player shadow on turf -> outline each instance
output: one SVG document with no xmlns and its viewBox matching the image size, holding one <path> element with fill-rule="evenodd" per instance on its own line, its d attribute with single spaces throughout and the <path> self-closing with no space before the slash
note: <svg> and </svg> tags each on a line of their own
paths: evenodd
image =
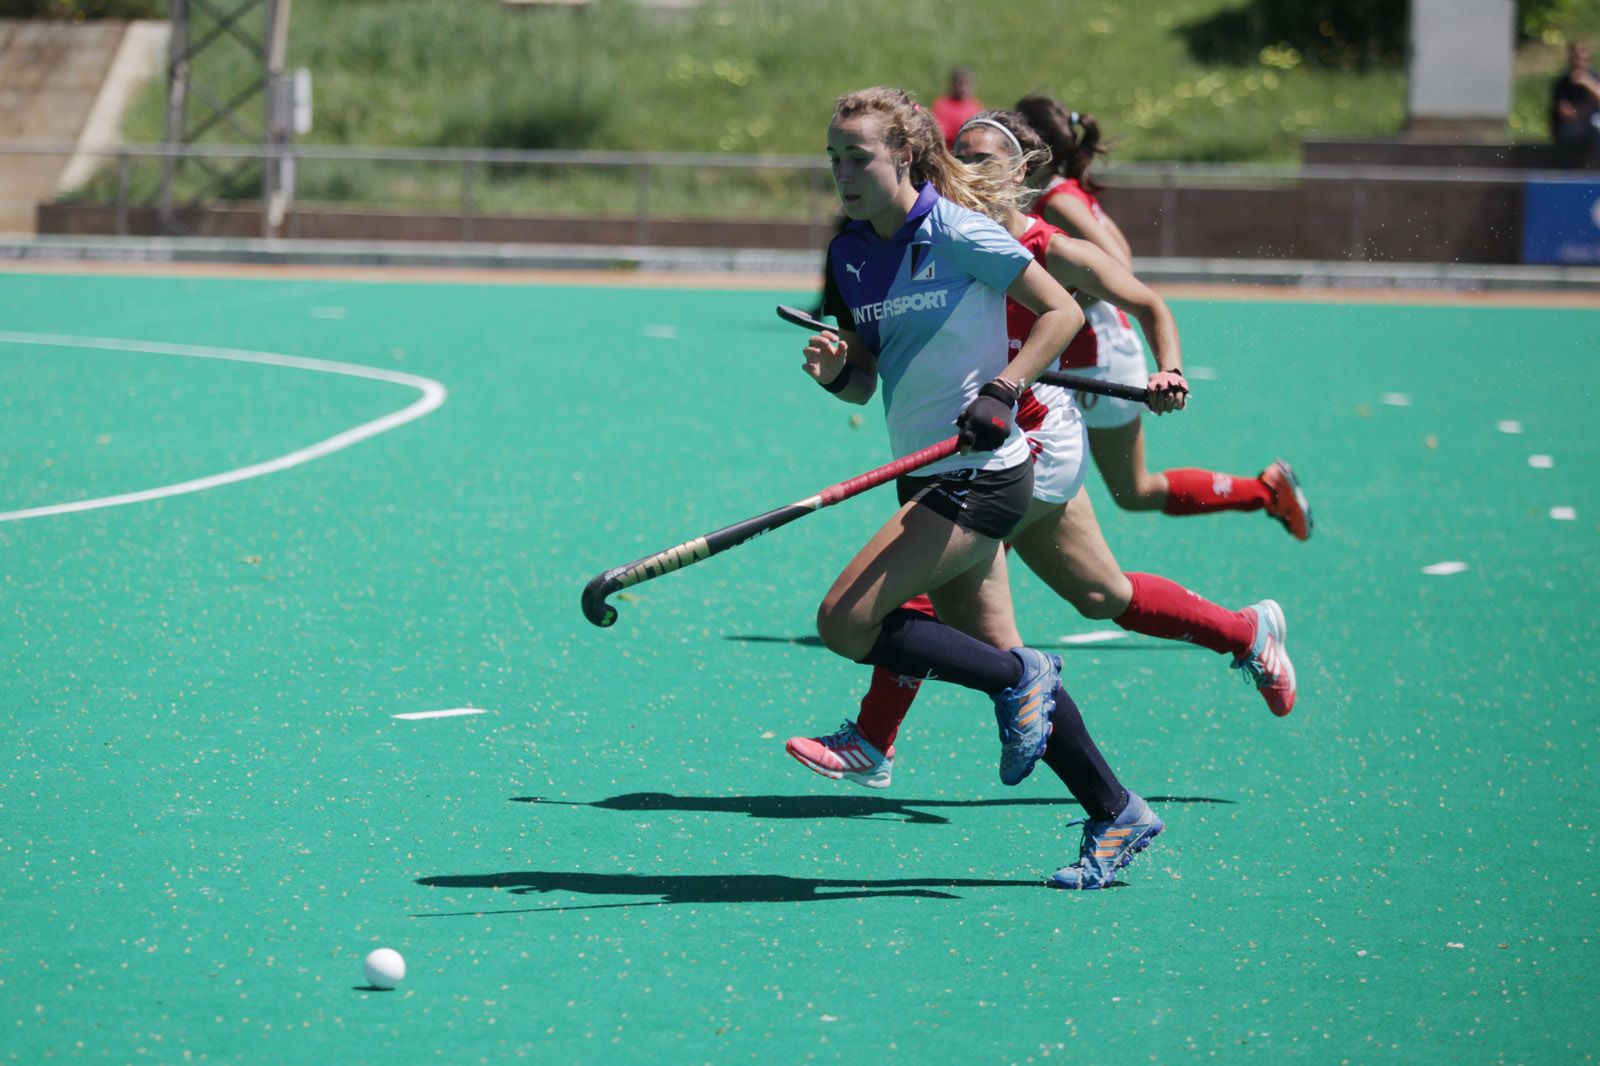
<svg viewBox="0 0 1600 1066">
<path fill-rule="evenodd" d="M 714 875 L 658 875 L 627 873 L 611 874 L 545 871 L 512 871 L 486 874 L 443 875 L 418 878 L 416 883 L 429 887 L 506 889 L 513 895 L 548 893 L 649 897 L 628 902 L 461 912 L 416 914 L 412 917 L 449 917 L 681 904 L 810 902 L 887 897 L 903 897 L 954 900 L 964 898 L 948 890 L 960 888 L 1040 888 L 1041 881 L 962 878 L 856 879 L 828 879 L 756 874 Z"/>
<path fill-rule="evenodd" d="M 1199 646 L 1180 641 L 1153 639 L 1117 639 L 1102 641 L 1031 641 L 1028 646 L 1035 648 L 1077 652 L 1094 651 L 1138 651 L 1142 652 L 1200 650 Z M 724 634 L 724 640 L 751 643 L 789 644 L 798 646 L 823 648 L 821 638 L 814 636 L 791 636 L 752 634 Z"/>
<path fill-rule="evenodd" d="M 937 800 L 895 799 L 873 795 L 822 796 L 814 795 L 768 795 L 717 797 L 678 796 L 654 791 L 624 794 L 592 802 L 556 800 L 533 796 L 511 797 L 512 802 L 553 805 L 584 806 L 600 809 L 627 811 L 649 811 L 662 810 L 744 814 L 752 818 L 791 819 L 854 818 L 872 820 L 899 820 L 911 824 L 949 824 L 948 818 L 918 808 L 941 807 L 1078 806 L 1070 797 L 967 800 Z M 1233 804 L 1231 800 L 1205 797 L 1147 796 L 1148 802 L 1160 804 Z"/>
</svg>

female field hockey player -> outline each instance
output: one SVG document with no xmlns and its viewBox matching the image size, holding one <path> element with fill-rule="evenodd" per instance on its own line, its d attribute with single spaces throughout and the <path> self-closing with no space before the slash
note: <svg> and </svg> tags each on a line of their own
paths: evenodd
<svg viewBox="0 0 1600 1066">
<path fill-rule="evenodd" d="M 1267 599 L 1241 611 L 1229 611 L 1158 575 L 1121 572 L 1103 537 L 1084 486 L 1085 430 L 1071 394 L 1057 386 L 1035 385 L 1023 392 L 1018 417 L 1035 458 L 1034 501 L 1009 539 L 1017 557 L 1087 618 L 1110 618 L 1125 629 L 1163 638 L 1186 640 L 1234 657 L 1233 665 L 1258 687 L 1274 714 L 1289 714 L 1296 696 L 1294 670 L 1284 648 L 1285 622 L 1279 605 Z M 1136 309 L 1153 343 L 1160 369 L 1150 387 L 1182 396 L 1177 331 L 1164 301 L 1103 251 L 1009 205 L 1001 205 L 998 221 L 1065 287 Z M 897 733 L 921 683 L 877 667 L 858 718 L 827 737 L 791 737 L 786 746 L 791 755 L 820 774 L 882 789 L 890 783 Z M 982 166 L 997 161 L 1020 181 L 1026 160 L 1046 157 L 1042 144 L 1017 113 L 990 110 L 972 118 L 958 133 L 953 152 L 960 161 Z M 1032 327 L 1033 312 L 1013 301 L 1008 306 L 1008 331 L 1013 349 Z"/>
<path fill-rule="evenodd" d="M 838 194 L 851 223 L 829 245 L 824 310 L 844 326 L 809 338 L 803 370 L 825 389 L 845 401 L 864 405 L 881 384 L 891 446 L 897 458 L 938 442 L 959 428 L 961 451 L 898 481 L 899 510 L 852 559 L 829 589 L 818 611 L 818 630 L 826 646 L 842 656 L 911 678 L 935 677 L 984 692 L 993 699 L 1002 742 L 1000 776 L 1004 784 L 1018 784 L 1042 757 L 1089 815 L 1079 860 L 1054 872 L 1050 883 L 1069 888 L 1101 888 L 1164 828 L 1143 799 L 1123 788 L 1092 741 L 1076 706 L 1059 684 L 1060 659 L 1023 647 L 1012 613 L 1002 542 L 1030 510 L 1034 471 L 1027 442 L 1016 422 L 1016 402 L 1037 375 L 1054 361 L 1083 320 L 1074 300 L 1009 234 L 976 208 L 1022 191 L 1011 181 L 988 181 L 950 156 L 934 118 L 899 90 L 876 87 L 840 97 L 829 124 L 827 149 Z M 1007 359 L 1006 296 L 1038 315 L 1017 353 Z M 928 594 L 940 618 L 901 606 L 921 592 Z"/>
<path fill-rule="evenodd" d="M 1255 477 L 1227 474 L 1199 468 L 1181 468 L 1153 474 L 1146 466 L 1140 404 L 1116 398 L 1087 395 L 1078 397 L 1089 431 L 1091 454 L 1116 504 L 1126 510 L 1159 510 L 1172 516 L 1231 511 L 1265 510 L 1299 540 L 1306 540 L 1312 532 L 1311 510 L 1292 468 L 1279 458 Z M 1088 167 L 1104 151 L 1099 145 L 1100 131 L 1093 117 L 1070 112 L 1048 96 L 1028 96 L 1016 108 L 1050 151 L 1050 161 L 1034 175 L 1046 179 L 1033 211 L 1071 236 L 1096 244 L 1124 266 L 1131 266 L 1131 249 L 1125 236 L 1099 203 Z M 1144 385 L 1146 375 L 1145 353 L 1139 337 L 1115 302 L 1094 301 L 1085 308 L 1088 325 L 1071 343 L 1061 365 L 1073 372 L 1131 385 Z"/>
</svg>

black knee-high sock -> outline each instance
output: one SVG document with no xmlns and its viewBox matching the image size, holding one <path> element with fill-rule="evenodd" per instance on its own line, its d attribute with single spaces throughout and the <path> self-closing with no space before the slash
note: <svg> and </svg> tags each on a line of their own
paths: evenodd
<svg viewBox="0 0 1600 1066">
<path fill-rule="evenodd" d="M 898 607 L 884 620 L 879 637 L 862 662 L 915 678 L 933 678 L 954 683 L 992 695 L 1017 684 L 1021 679 L 1022 665 L 1016 656 L 988 645 L 918 611 Z"/>
<path fill-rule="evenodd" d="M 1127 793 L 1107 764 L 1088 732 L 1079 710 L 1064 688 L 1058 685 L 1054 691 L 1055 706 L 1052 715 L 1052 732 L 1042 759 L 1057 775 L 1080 803 L 1091 820 L 1110 820 L 1120 814 L 1128 801 Z"/>
</svg>

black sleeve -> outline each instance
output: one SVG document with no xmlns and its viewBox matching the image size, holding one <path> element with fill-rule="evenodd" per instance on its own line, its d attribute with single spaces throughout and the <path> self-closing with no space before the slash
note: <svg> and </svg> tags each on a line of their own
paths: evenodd
<svg viewBox="0 0 1600 1066">
<path fill-rule="evenodd" d="M 830 247 L 825 263 L 824 278 L 824 289 L 822 303 L 822 313 L 833 318 L 842 329 L 854 330 L 853 318 L 836 282 L 832 256 Z"/>
</svg>

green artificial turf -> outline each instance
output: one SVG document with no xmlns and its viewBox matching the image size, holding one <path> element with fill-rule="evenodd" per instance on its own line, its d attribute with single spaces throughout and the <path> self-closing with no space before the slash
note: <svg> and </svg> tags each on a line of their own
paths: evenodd
<svg viewBox="0 0 1600 1066">
<path fill-rule="evenodd" d="M 481 1062 L 523 1051 L 536 1062 L 1178 1061 L 1245 1054 L 1312 1061 L 1592 1061 L 1600 1019 L 1595 778 L 1600 440 L 1592 433 L 1600 310 L 1177 300 L 1195 395 L 1189 412 L 1147 422 L 1151 463 L 1252 474 L 1279 454 L 1295 464 L 1315 508 L 1316 536 L 1301 545 L 1260 514 L 1177 519 L 1117 512 L 1091 474 L 1100 519 L 1124 569 L 1160 572 L 1230 606 L 1272 595 L 1286 608 L 1301 697 L 1281 722 L 1208 651 L 1136 637 L 1080 645 L 1061 638 L 1115 628 L 1080 618 L 1020 569 L 1013 584 L 1023 633 L 1066 656 L 1066 680 L 1114 767 L 1159 810 L 1169 829 L 1109 892 L 1055 893 L 1041 879 L 1077 853 L 1076 808 L 1047 770 L 1001 788 L 991 711 L 974 694 L 930 683 L 901 735 L 892 789 L 874 793 L 811 775 L 782 752 L 785 736 L 829 731 L 853 711 L 867 675 L 811 640 L 816 600 L 893 502 L 883 489 L 634 590 L 612 630 L 584 622 L 577 594 L 596 572 L 802 497 L 887 459 L 878 411 L 863 426 L 798 372 L 800 335 L 771 314 L 807 292 L 44 276 L 0 275 L 0 512 L 138 490 L 272 459 L 412 403 L 411 388 L 295 369 L 29 342 L 28 335 L 66 335 L 271 352 L 392 369 L 439 380 L 450 399 L 429 416 L 282 473 L 153 502 L 0 523 L 0 1056 L 9 1060 Z M 362 991 L 361 956 L 382 944 L 402 951 L 411 973 L 395 993 Z M 486 713 L 420 721 L 393 715 L 454 707 Z"/>
</svg>

